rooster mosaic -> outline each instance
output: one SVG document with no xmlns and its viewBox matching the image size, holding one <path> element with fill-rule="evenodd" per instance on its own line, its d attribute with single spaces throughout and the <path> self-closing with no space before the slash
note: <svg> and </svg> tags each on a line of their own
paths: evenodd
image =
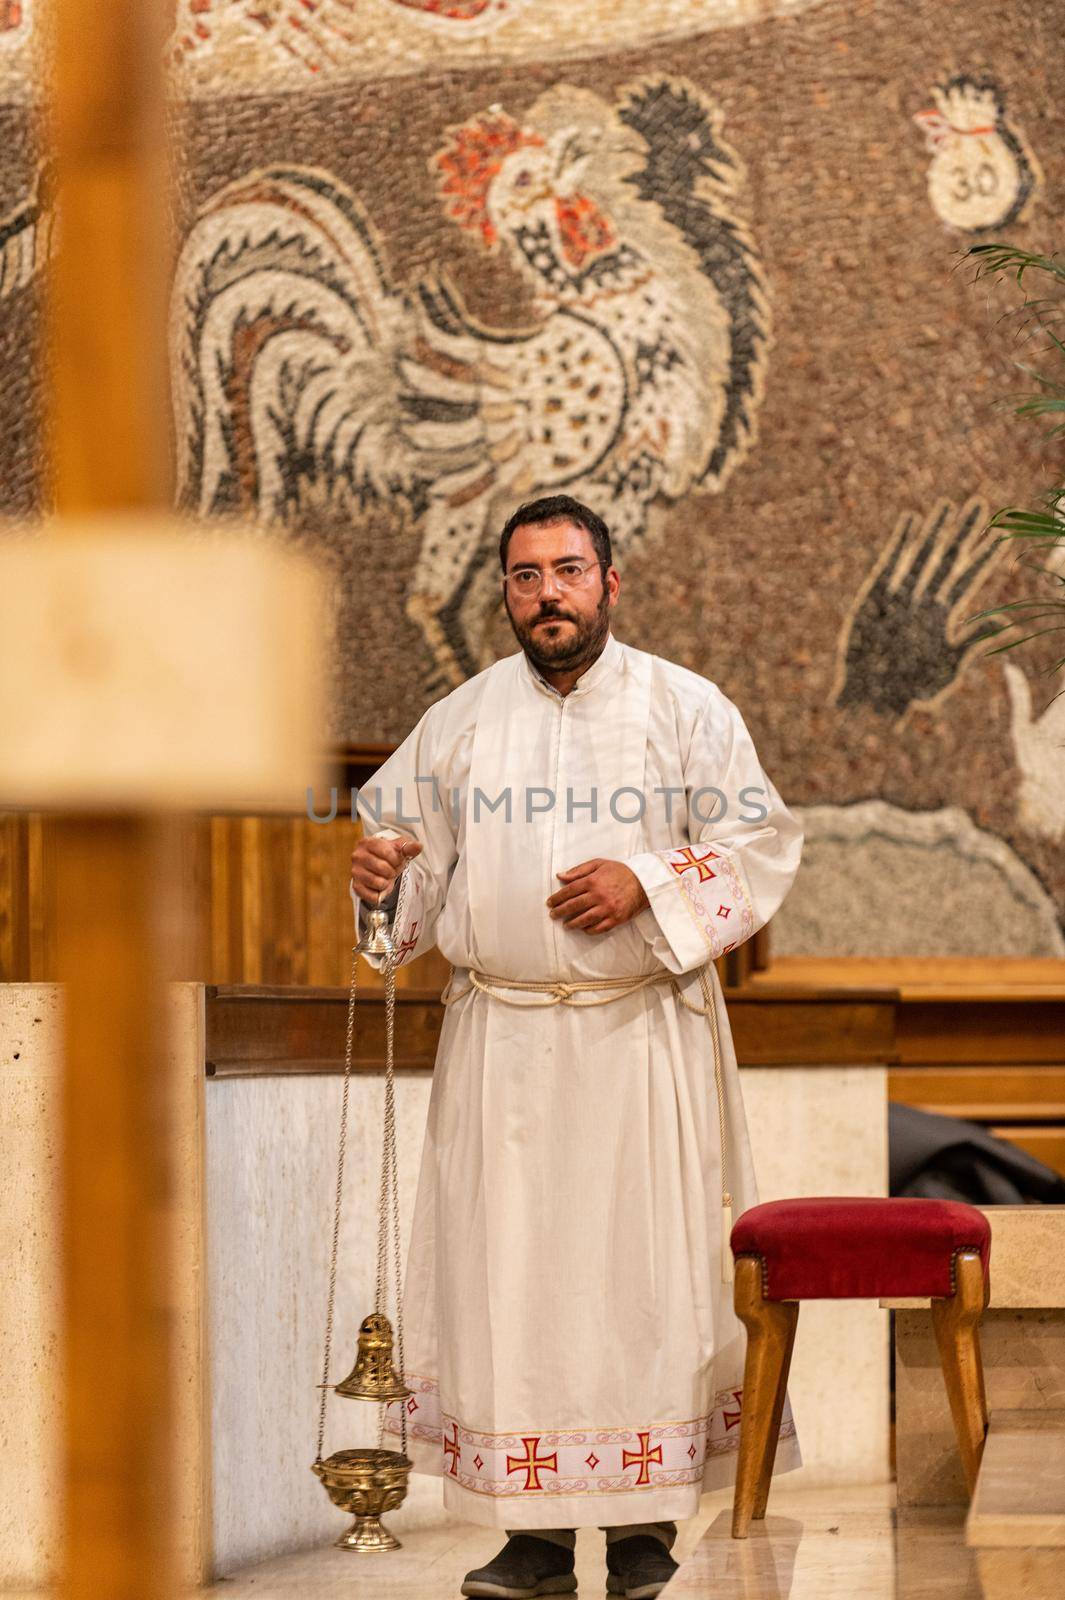
<svg viewBox="0 0 1065 1600">
<path fill-rule="evenodd" d="M 46 264 L 53 250 L 56 226 L 52 171 L 48 163 L 42 161 L 30 190 L 10 209 L 0 216 L 0 300 L 13 296 L 34 280 Z"/>
<path fill-rule="evenodd" d="M 521 499 L 565 488 L 603 511 L 622 557 L 645 537 L 653 504 L 720 489 L 752 444 L 764 376 L 769 320 L 760 261 L 738 209 L 744 178 L 740 162 L 721 136 L 721 114 L 704 93 L 683 80 L 656 78 L 629 85 L 611 106 L 590 92 L 559 86 L 544 94 L 520 123 L 496 106 L 451 129 L 430 164 L 445 215 L 483 251 L 502 254 L 526 291 L 523 326 L 487 326 L 474 318 L 445 270 L 403 287 L 394 282 L 379 233 L 354 194 L 323 170 L 279 166 L 250 173 L 212 195 L 189 234 L 179 264 L 173 310 L 182 500 L 204 514 L 233 508 L 296 524 L 324 505 L 349 520 L 374 499 L 403 506 L 423 537 L 406 607 L 432 649 L 437 683 L 457 683 L 484 665 L 485 618 L 498 597 L 496 541 L 503 516 Z"/>
</svg>

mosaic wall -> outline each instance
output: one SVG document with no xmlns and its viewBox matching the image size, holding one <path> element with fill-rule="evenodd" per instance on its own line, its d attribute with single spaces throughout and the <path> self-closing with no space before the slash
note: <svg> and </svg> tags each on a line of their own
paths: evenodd
<svg viewBox="0 0 1065 1600">
<path fill-rule="evenodd" d="M 1065 954 L 1065 704 L 1044 672 L 1051 650 L 988 658 L 968 619 L 980 608 L 1028 593 L 1039 578 L 982 536 L 989 509 L 1053 482 L 1050 446 L 996 402 L 1016 384 L 1004 294 L 973 285 L 959 251 L 991 236 L 1046 250 L 1059 245 L 1065 133 L 1051 66 L 1060 50 L 1061 0 L 589 0 L 177 0 L 170 49 L 180 161 L 180 238 L 172 316 L 176 449 L 182 506 L 211 516 L 251 512 L 328 557 L 338 599 L 334 739 L 396 742 L 430 701 L 514 645 L 497 599 L 497 528 L 517 500 L 563 487 L 598 507 L 611 525 L 624 589 L 617 634 L 715 678 L 744 711 L 769 772 L 809 825 L 805 876 L 775 925 L 778 950 Z M 17 87 L 32 19 L 25 3 L 0 0 L 0 74 L 7 72 L 0 181 L 0 351 L 6 365 L 0 450 L 6 511 L 32 504 L 32 279 L 50 244 L 50 202 Z"/>
</svg>

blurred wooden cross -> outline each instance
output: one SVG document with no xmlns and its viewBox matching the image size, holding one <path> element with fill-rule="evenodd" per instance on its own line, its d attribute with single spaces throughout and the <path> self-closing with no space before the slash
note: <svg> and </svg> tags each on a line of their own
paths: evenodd
<svg viewBox="0 0 1065 1600">
<path fill-rule="evenodd" d="M 43 535 L 0 540 L 0 805 L 58 812 L 58 961 L 65 992 L 65 1075 L 63 1123 L 64 1475 L 58 1561 L 62 1594 L 76 1600 L 153 1600 L 178 1592 L 172 1548 L 172 1425 L 170 1156 L 165 991 L 167 950 L 184 914 L 164 847 L 167 818 L 178 812 L 286 802 L 320 781 L 322 592 L 317 572 L 291 552 L 232 530 L 207 534 L 170 518 L 166 320 L 170 212 L 164 132 L 163 36 L 168 8 L 153 0 L 93 0 L 55 0 L 50 104 L 60 228 L 50 287 L 50 437 L 57 515 Z"/>
</svg>

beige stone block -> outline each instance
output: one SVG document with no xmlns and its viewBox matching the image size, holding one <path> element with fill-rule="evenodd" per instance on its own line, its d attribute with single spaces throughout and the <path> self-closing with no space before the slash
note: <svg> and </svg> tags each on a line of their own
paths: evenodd
<svg viewBox="0 0 1065 1600">
<path fill-rule="evenodd" d="M 979 1474 L 966 1524 L 966 1543 L 977 1548 L 1027 1548 L 1056 1549 L 1065 1558 L 1065 1410 L 1022 1410 L 1014 1411 L 992 1411 Z"/>
<path fill-rule="evenodd" d="M 325 597 L 323 581 L 312 561 L 264 536 L 236 528 L 207 532 L 156 517 L 88 522 L 77 535 L 65 530 L 34 539 L 7 538 L 0 545 L 0 795 L 6 805 L 80 809 L 303 806 L 306 787 L 323 782 Z"/>
<path fill-rule="evenodd" d="M 1058 1600 L 1065 1594 L 1065 1552 L 1052 1550 L 980 1550 L 975 1554 L 983 1600 Z"/>
<path fill-rule="evenodd" d="M 982 1208 L 992 1227 L 991 1266 L 991 1306 L 997 1308 L 1065 1308 L 1065 1207 L 1010 1206 Z"/>
<path fill-rule="evenodd" d="M 981 1207 L 991 1226 L 990 1285 L 990 1306 L 994 1308 L 1065 1308 L 1065 1208 L 1020 1205 Z M 928 1300 L 896 1298 L 882 1301 L 884 1308 L 896 1310 L 928 1307 Z"/>
<path fill-rule="evenodd" d="M 899 1505 L 965 1504 L 967 1497 L 928 1309 L 896 1312 L 896 1449 Z M 989 1410 L 1054 1410 L 1065 1407 L 1065 1311 L 990 1310 L 985 1314 L 980 1331 Z"/>
<path fill-rule="evenodd" d="M 4 1294 L 0 1295 L 0 1591 L 42 1586 L 54 1575 L 63 1397 L 59 1295 L 60 1164 L 59 1159 L 63 992 L 58 985 L 0 985 L 0 1244 L 5 1270 Z M 177 1466 L 174 1515 L 180 1569 L 187 1583 L 200 1584 L 209 1568 L 210 1500 L 203 1220 L 203 987 L 197 984 L 177 984 L 169 995 L 169 1047 L 172 1076 L 174 1131 L 172 1182 L 174 1237 L 171 1310 L 174 1341 L 170 1377 L 174 1385 Z"/>
<path fill-rule="evenodd" d="M 58 1440 L 62 1417 L 62 1370 L 60 1358 L 58 1227 L 59 1100 L 61 1085 L 62 996 L 55 986 L 43 984 L 0 985 L 0 1243 L 5 1288 L 0 1297 L 0 1588 L 32 1587 L 45 1581 L 52 1571 L 58 1508 Z"/>
</svg>

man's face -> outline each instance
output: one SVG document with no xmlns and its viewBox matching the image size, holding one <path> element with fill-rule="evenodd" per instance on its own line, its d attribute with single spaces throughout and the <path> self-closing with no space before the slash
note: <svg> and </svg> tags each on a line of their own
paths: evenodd
<svg viewBox="0 0 1065 1600">
<path fill-rule="evenodd" d="M 568 522 L 547 525 L 521 525 L 513 531 L 508 548 L 504 602 L 515 635 L 532 664 L 542 670 L 566 671 L 594 658 L 600 652 L 609 630 L 609 614 L 616 603 L 620 579 L 615 569 L 597 566 L 598 556 L 588 531 Z M 531 594 L 523 593 L 517 573 L 534 571 L 540 575 L 539 591 L 533 581 Z M 587 569 L 577 584 L 567 588 L 562 580 L 573 573 L 576 565 Z"/>
</svg>

